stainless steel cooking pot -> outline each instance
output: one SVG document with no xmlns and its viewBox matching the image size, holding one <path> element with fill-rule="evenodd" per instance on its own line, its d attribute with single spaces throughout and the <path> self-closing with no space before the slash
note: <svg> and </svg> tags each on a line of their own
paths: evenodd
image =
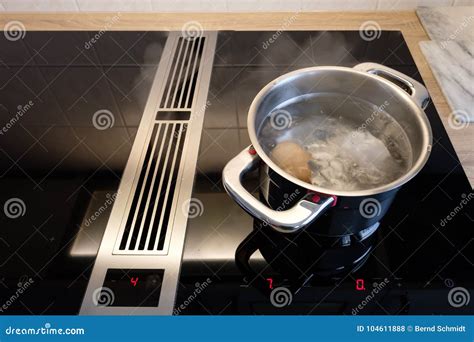
<svg viewBox="0 0 474 342">
<path fill-rule="evenodd" d="M 307 227 L 322 235 L 339 236 L 350 234 L 359 234 L 379 221 L 386 212 L 394 197 L 397 190 L 420 171 L 429 157 L 432 141 L 431 127 L 424 111 L 429 99 L 428 93 L 424 86 L 415 80 L 393 69 L 375 63 L 362 63 L 353 68 L 341 67 L 314 67 L 302 69 L 286 74 L 272 81 L 259 92 L 250 106 L 248 117 L 248 131 L 252 145 L 244 150 L 229 162 L 223 170 L 223 184 L 229 195 L 245 210 L 254 217 L 282 233 L 291 233 Z M 389 98 L 391 107 L 387 111 L 404 130 L 411 146 L 412 154 L 412 165 L 402 176 L 387 184 L 364 190 L 338 190 L 312 185 L 292 176 L 273 162 L 258 138 L 259 129 L 268 115 L 284 102 L 302 95 L 316 93 L 336 93 L 359 98 L 379 107 Z M 243 187 L 242 178 L 250 171 L 260 165 L 260 199 L 256 198 Z M 332 218 L 324 224 L 312 223 L 331 207 Z M 361 205 L 371 201 L 373 206 L 362 209 L 368 212 L 361 214 Z"/>
</svg>

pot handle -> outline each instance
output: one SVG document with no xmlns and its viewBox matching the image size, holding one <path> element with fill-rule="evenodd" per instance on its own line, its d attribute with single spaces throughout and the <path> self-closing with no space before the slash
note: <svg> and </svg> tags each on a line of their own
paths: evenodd
<svg viewBox="0 0 474 342">
<path fill-rule="evenodd" d="M 424 85 L 412 78 L 398 71 L 380 64 L 374 63 L 362 63 L 352 67 L 356 70 L 369 73 L 371 74 L 385 76 L 387 80 L 393 79 L 405 85 L 409 88 L 410 92 L 409 93 L 413 99 L 422 109 L 426 109 L 429 103 L 429 95 L 427 90 Z"/>
<path fill-rule="evenodd" d="M 256 218 L 265 222 L 278 231 L 284 233 L 291 233 L 299 230 L 313 221 L 327 209 L 334 202 L 334 197 L 323 198 L 317 203 L 303 199 L 290 209 L 282 211 L 273 210 L 262 203 L 243 187 L 241 180 L 246 174 L 257 166 L 260 159 L 251 146 L 242 151 L 238 155 L 228 162 L 223 171 L 223 184 L 226 191 L 243 209 Z"/>
</svg>

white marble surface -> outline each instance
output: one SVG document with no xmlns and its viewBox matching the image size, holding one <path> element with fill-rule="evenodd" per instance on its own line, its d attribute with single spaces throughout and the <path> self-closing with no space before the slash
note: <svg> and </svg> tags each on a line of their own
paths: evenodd
<svg viewBox="0 0 474 342">
<path fill-rule="evenodd" d="M 474 54 L 474 6 L 463 6 L 459 7 L 419 7 L 416 12 L 422 24 L 432 41 L 420 43 L 421 48 L 441 89 L 445 96 L 456 118 L 463 122 L 474 122 L 474 74 L 473 58 Z"/>
<path fill-rule="evenodd" d="M 421 7 L 417 9 L 417 14 L 425 29 L 431 39 L 440 41 L 465 40 L 474 40 L 474 6 L 460 6 L 458 7 Z"/>
<path fill-rule="evenodd" d="M 421 42 L 420 47 L 428 62 L 456 118 L 463 122 L 474 122 L 474 21 L 474 6 L 462 6 L 460 7 L 424 7 L 417 9 L 417 14 L 425 29 L 432 41 Z"/>
<path fill-rule="evenodd" d="M 420 47 L 428 62 L 438 83 L 441 87 L 444 94 L 452 110 L 455 117 L 462 122 L 474 122 L 474 41 L 425 41 L 420 43 Z"/>
</svg>

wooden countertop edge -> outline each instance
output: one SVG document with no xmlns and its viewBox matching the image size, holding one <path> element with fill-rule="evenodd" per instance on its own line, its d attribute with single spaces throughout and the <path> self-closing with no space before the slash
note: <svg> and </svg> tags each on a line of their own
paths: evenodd
<svg viewBox="0 0 474 342">
<path fill-rule="evenodd" d="M 423 28 L 417 16 L 415 11 L 394 11 L 386 12 L 364 11 L 362 12 L 285 12 L 263 13 L 122 13 L 118 12 L 102 13 L 16 13 L 4 12 L 0 13 L 0 24 L 3 28 L 8 22 L 14 20 L 19 21 L 29 30 L 160 30 L 180 30 L 184 24 L 190 21 L 197 21 L 206 30 L 354 30 L 358 30 L 365 21 L 374 21 L 383 30 L 401 30 L 412 55 L 453 144 L 464 169 L 473 187 L 474 185 L 474 125 L 472 124 L 462 129 L 455 130 L 449 126 L 448 121 L 451 110 L 419 46 L 419 41 L 430 40 Z"/>
</svg>

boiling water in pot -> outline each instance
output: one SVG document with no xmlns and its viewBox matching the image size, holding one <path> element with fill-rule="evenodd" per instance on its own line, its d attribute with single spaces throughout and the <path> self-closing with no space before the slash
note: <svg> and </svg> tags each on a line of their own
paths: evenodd
<svg viewBox="0 0 474 342">
<path fill-rule="evenodd" d="M 272 160 L 278 165 L 294 176 L 315 185 L 334 190 L 364 190 L 388 184 L 406 173 L 412 164 L 412 154 L 410 142 L 403 128 L 386 112 L 391 110 L 389 100 L 379 107 L 361 99 L 340 94 L 319 94 L 302 95 L 284 103 L 270 113 L 261 125 L 258 135 L 260 143 Z"/>
</svg>

